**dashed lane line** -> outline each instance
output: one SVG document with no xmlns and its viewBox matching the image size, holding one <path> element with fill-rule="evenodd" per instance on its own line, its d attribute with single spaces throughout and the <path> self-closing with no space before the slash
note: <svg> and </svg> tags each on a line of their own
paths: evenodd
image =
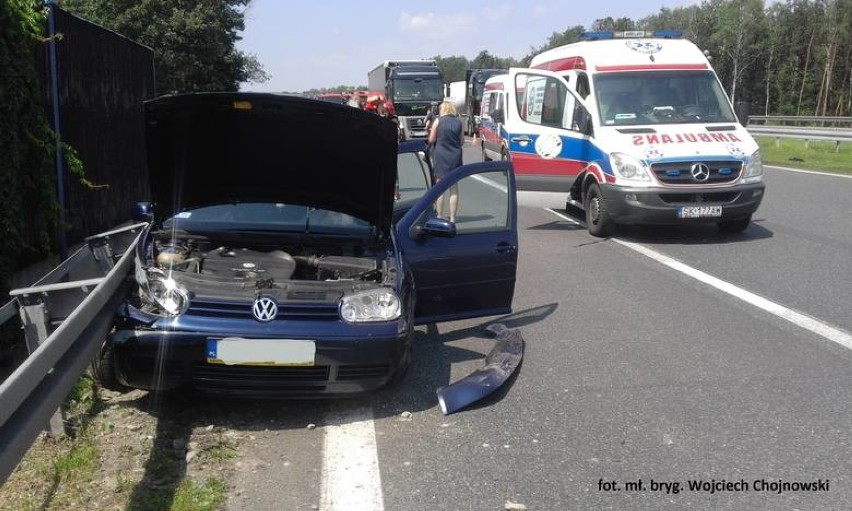
<svg viewBox="0 0 852 511">
<path fill-rule="evenodd" d="M 320 511 L 384 511 L 383 497 L 379 467 L 373 411 L 368 405 L 353 409 L 346 409 L 332 413 L 327 417 L 328 425 L 324 427 L 323 458 L 322 462 Z"/>
</svg>

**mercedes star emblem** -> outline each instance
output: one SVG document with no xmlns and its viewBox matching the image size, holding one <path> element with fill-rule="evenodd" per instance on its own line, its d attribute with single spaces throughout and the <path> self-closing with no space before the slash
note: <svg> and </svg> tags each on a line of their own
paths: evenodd
<svg viewBox="0 0 852 511">
<path fill-rule="evenodd" d="M 692 165 L 691 170 L 691 174 L 694 180 L 700 182 L 704 182 L 708 180 L 710 176 L 710 170 L 708 166 L 704 164 L 698 163 Z"/>
</svg>

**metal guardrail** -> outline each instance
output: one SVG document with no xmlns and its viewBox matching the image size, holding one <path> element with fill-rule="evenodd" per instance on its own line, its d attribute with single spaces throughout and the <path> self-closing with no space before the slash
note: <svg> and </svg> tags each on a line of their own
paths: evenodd
<svg viewBox="0 0 852 511">
<path fill-rule="evenodd" d="M 20 313 L 31 354 L 0 386 L 0 484 L 6 481 L 38 435 L 46 426 L 87 367 L 111 328 L 113 312 L 124 295 L 124 285 L 133 263 L 134 251 L 144 224 L 137 224 L 87 238 L 87 244 L 32 286 L 11 291 L 16 300 L 0 308 L 0 322 L 8 320 L 16 311 Z M 60 282 L 86 256 L 93 256 L 105 276 L 72 282 Z M 115 254 L 123 254 L 116 263 Z"/>
<path fill-rule="evenodd" d="M 777 140 L 781 138 L 792 138 L 808 141 L 829 141 L 835 143 L 835 152 L 839 152 L 839 146 L 841 142 L 852 142 L 852 128 L 805 127 L 795 126 L 757 126 L 749 125 L 747 129 L 751 135 L 773 137 Z"/>
<path fill-rule="evenodd" d="M 749 123 L 758 123 L 762 125 L 789 125 L 799 126 L 804 125 L 823 126 L 852 127 L 852 117 L 826 116 L 785 116 L 773 115 L 771 116 L 750 116 Z"/>
</svg>

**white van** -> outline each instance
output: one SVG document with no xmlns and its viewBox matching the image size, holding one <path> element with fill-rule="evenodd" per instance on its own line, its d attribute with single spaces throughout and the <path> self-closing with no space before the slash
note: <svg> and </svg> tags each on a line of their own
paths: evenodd
<svg viewBox="0 0 852 511">
<path fill-rule="evenodd" d="M 705 55 L 692 43 L 671 32 L 586 33 L 583 41 L 543 52 L 532 59 L 530 69 L 510 69 L 510 73 L 489 79 L 485 86 L 480 133 L 484 159 L 511 159 L 519 189 L 567 191 L 566 206 L 584 209 L 589 230 L 595 236 L 607 236 L 617 224 L 717 223 L 724 232 L 740 232 L 748 226 L 764 195 L 763 169 L 759 147 L 736 117 L 730 101 Z"/>
</svg>

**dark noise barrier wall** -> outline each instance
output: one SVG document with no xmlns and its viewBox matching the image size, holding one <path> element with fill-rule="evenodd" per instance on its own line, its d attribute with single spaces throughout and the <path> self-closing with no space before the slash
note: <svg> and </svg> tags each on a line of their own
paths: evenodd
<svg viewBox="0 0 852 511">
<path fill-rule="evenodd" d="M 153 50 L 51 5 L 54 12 L 55 33 L 62 35 L 56 39 L 56 69 L 58 81 L 59 128 L 62 140 L 75 149 L 83 163 L 84 171 L 82 178 L 64 169 L 65 218 L 66 222 L 65 236 L 69 245 L 82 241 L 84 237 L 105 231 L 129 219 L 130 206 L 133 202 L 149 199 L 149 191 L 144 142 L 144 116 L 143 101 L 156 95 Z M 43 46 L 43 63 L 42 84 L 47 106 L 46 114 L 53 124 L 54 114 L 51 81 L 50 44 Z"/>
</svg>

